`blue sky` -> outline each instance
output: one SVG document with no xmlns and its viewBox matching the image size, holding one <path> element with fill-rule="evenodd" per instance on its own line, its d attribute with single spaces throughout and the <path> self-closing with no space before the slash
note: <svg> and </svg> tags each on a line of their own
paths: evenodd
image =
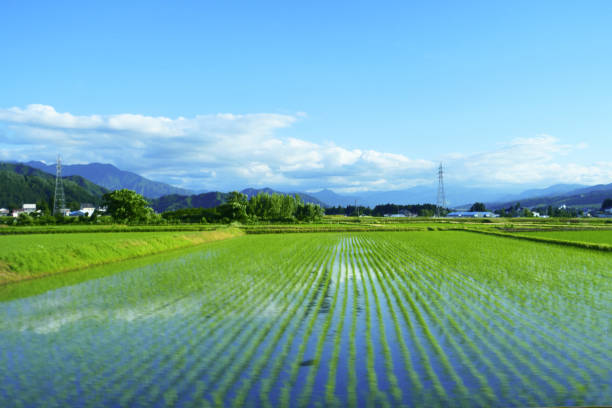
<svg viewBox="0 0 612 408">
<path fill-rule="evenodd" d="M 612 183 L 612 1 L 490 2 L 104 2 L 25 2 L 8 0 L 0 4 L 0 159 L 51 161 L 59 149 L 68 163 L 102 161 L 163 181 L 195 189 L 223 189 L 266 186 L 312 190 L 329 187 L 338 191 L 387 190 L 434 182 L 436 162 L 445 161 L 450 182 L 519 188 L 560 183 Z"/>
</svg>

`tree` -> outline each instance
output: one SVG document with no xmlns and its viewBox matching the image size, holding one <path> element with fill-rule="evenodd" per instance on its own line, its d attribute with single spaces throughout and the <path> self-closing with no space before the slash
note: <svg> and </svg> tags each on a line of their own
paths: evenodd
<svg viewBox="0 0 612 408">
<path fill-rule="evenodd" d="M 612 208 L 612 198 L 606 198 L 603 202 L 601 208 L 601 210 L 605 211 L 606 210 Z"/>
<path fill-rule="evenodd" d="M 483 212 L 487 211 L 484 203 L 478 202 L 476 202 L 471 206 L 470 211 L 475 212 Z"/>
<path fill-rule="evenodd" d="M 146 222 L 152 211 L 146 199 L 141 195 L 131 190 L 125 189 L 120 189 L 103 195 L 103 205 L 106 206 L 107 212 L 115 221 L 124 222 L 129 222 L 133 223 L 138 222 Z"/>
<path fill-rule="evenodd" d="M 41 211 L 41 215 L 46 215 L 50 214 L 51 211 L 48 203 L 47 200 L 43 199 L 39 199 L 37 203 L 37 209 Z"/>
<path fill-rule="evenodd" d="M 243 222 L 247 220 L 247 210 L 248 200 L 246 195 L 242 193 L 235 191 L 231 191 L 229 195 L 227 203 L 226 203 L 218 207 L 223 217 L 228 219 L 230 221 L 238 221 Z"/>
<path fill-rule="evenodd" d="M 24 212 L 22 213 L 20 213 L 17 219 L 18 226 L 19 225 L 32 225 L 34 220 L 33 221 L 33 217 L 28 214 Z"/>
</svg>

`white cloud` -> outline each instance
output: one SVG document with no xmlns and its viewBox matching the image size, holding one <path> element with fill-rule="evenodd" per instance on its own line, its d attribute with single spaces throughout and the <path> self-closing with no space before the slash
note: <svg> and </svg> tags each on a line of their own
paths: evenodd
<svg viewBox="0 0 612 408">
<path fill-rule="evenodd" d="M 66 163 L 110 162 L 122 169 L 134 171 L 150 178 L 196 190 L 229 189 L 250 186 L 288 188 L 312 191 L 321 188 L 331 188 L 340 192 L 402 189 L 434 181 L 437 163 L 426 159 L 415 159 L 397 153 L 345 148 L 332 143 L 320 144 L 301 139 L 280 137 L 281 131 L 308 117 L 303 112 L 293 115 L 264 113 L 239 115 L 235 114 L 198 115 L 191 118 L 154 117 L 135 114 L 103 115 L 77 115 L 57 112 L 52 106 L 30 105 L 25 108 L 0 109 L 0 157 L 4 160 L 43 160 L 54 162 L 55 154 L 61 152 Z M 612 180 L 612 162 L 581 164 L 569 161 L 572 152 L 589 147 L 583 142 L 573 145 L 565 144 L 551 135 L 540 135 L 535 137 L 515 139 L 491 151 L 470 154 L 450 153 L 444 157 L 448 180 L 482 185 L 509 184 L 608 183 Z"/>
<path fill-rule="evenodd" d="M 307 116 L 302 113 L 291 115 L 261 113 L 241 115 L 232 114 L 200 115 L 190 118 L 153 117 L 133 114 L 81 116 L 57 112 L 52 106 L 30 105 L 25 108 L 0 109 L 1 139 L 2 157 L 10 157 L 15 160 L 52 160 L 58 149 L 67 163 L 110 162 L 121 168 L 138 172 L 149 177 L 195 189 L 224 189 L 251 186 L 291 186 L 302 189 L 322 188 L 393 189 L 412 186 L 413 177 L 433 169 L 435 163 L 425 160 L 415 160 L 399 154 L 345 148 L 331 144 L 320 144 L 294 138 L 278 137 L 278 132 Z"/>
<path fill-rule="evenodd" d="M 507 184 L 544 184 L 561 182 L 566 183 L 581 183 L 585 184 L 608 183 L 612 182 L 612 162 L 603 162 L 585 165 L 568 162 L 567 158 L 572 152 L 587 148 L 586 143 L 582 142 L 575 145 L 565 144 L 555 137 L 548 135 L 541 135 L 531 138 L 517 138 L 495 150 L 468 155 L 454 153 L 447 156 L 449 166 L 453 169 L 451 177 L 463 181 L 475 181 L 483 185 L 498 183 Z"/>
</svg>

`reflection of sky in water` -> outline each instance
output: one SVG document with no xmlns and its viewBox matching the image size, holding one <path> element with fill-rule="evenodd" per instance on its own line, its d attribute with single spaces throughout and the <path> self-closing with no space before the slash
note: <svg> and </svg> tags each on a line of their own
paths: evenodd
<svg viewBox="0 0 612 408">
<path fill-rule="evenodd" d="M 279 286 L 292 275 L 281 269 L 272 282 L 256 281 L 243 270 L 275 270 L 279 260 L 232 268 L 236 261 L 232 259 L 211 268 L 208 255 L 196 253 L 156 263 L 0 304 L 0 400 L 32 406 L 51 397 L 65 405 L 130 406 L 170 405 L 166 391 L 179 388 L 185 402 L 201 387 L 207 397 L 238 367 L 243 380 L 254 382 L 251 396 L 256 398 L 272 363 L 280 354 L 286 339 L 295 334 L 270 390 L 274 404 L 294 364 L 298 364 L 295 390 L 291 388 L 290 402 L 297 402 L 311 370 L 317 370 L 314 381 L 319 390 L 326 387 L 336 335 L 340 335 L 337 385 L 347 387 L 350 372 L 356 373 L 359 398 L 369 399 L 368 358 L 372 358 L 379 389 L 391 402 L 391 383 L 385 353 L 389 352 L 393 370 L 404 391 L 403 404 L 415 405 L 426 400 L 432 407 L 446 401 L 435 395 L 427 368 L 432 368 L 449 399 L 456 398 L 457 388 L 442 359 L 441 354 L 473 395 L 480 395 L 481 385 L 467 368 L 465 358 L 473 362 L 498 397 L 502 389 L 497 370 L 503 370 L 514 395 L 554 395 L 554 399 L 518 399 L 523 405 L 573 402 L 566 394 L 549 389 L 549 377 L 568 389 L 574 387 L 581 371 L 588 375 L 584 388 L 592 402 L 604 402 L 610 392 L 610 371 L 600 358 L 610 356 L 600 335 L 609 331 L 609 320 L 602 325 L 604 311 L 580 306 L 588 323 L 558 328 L 554 319 L 520 307 L 505 293 L 468 277 L 469 271 L 445 269 L 438 281 L 438 264 L 426 267 L 424 263 L 395 261 L 377 275 L 352 240 L 330 241 L 326 251 L 337 251 L 331 265 L 302 269 L 309 291 L 278 343 L 274 345 L 275 332 L 303 293 Z M 573 304 L 540 288 L 549 304 L 564 313 Z M 260 357 L 264 362 L 263 377 L 253 376 L 239 367 L 253 367 Z M 422 396 L 415 393 L 409 384 L 413 372 L 423 384 Z M 592 324 L 594 337 L 583 337 L 578 326 Z M 355 343 L 356 361 L 351 369 L 350 342 Z M 312 401 L 324 403 L 324 394 L 315 390 Z M 467 356 L 462 357 L 450 340 L 452 336 Z M 593 288 L 595 300 L 605 296 L 601 289 Z M 341 403 L 346 403 L 346 388 L 340 391 Z M 368 331 L 371 338 L 372 357 L 368 355 Z M 346 298 L 348 307 L 343 315 L 340 306 Z M 513 400 L 500 398 L 504 405 L 512 405 Z M 260 283 L 265 290 L 249 291 Z M 402 347 L 410 354 L 407 365 Z M 303 339 L 311 322 L 313 331 Z M 447 324 L 452 320 L 459 322 L 456 328 Z M 504 359 L 516 369 L 508 371 Z M 462 337 L 455 330 L 463 330 L 468 336 Z M 520 375 L 526 377 L 528 388 L 521 381 Z M 267 346 L 273 347 L 271 354 L 265 355 Z M 317 351 L 322 338 L 323 353 Z M 485 356 L 492 363 L 483 365 Z M 330 278 L 328 288 L 322 283 Z M 406 267 L 405 274 L 396 273 Z"/>
<path fill-rule="evenodd" d="M 88 281 L 72 286 L 64 287 L 31 297 L 0 303 L 0 330 L 32 331 L 36 333 L 47 333 L 59 330 L 63 326 L 81 320 L 90 320 L 105 324 L 110 320 L 132 321 L 138 319 L 162 318 L 191 313 L 201 310 L 205 305 L 204 299 L 210 292 L 204 288 L 197 279 L 176 280 L 176 286 L 158 284 L 167 276 L 174 275 L 177 268 L 194 270 L 198 263 L 210 257 L 210 253 L 196 253 L 177 259 L 119 272 L 113 275 Z M 197 278 L 197 272 L 192 275 Z"/>
</svg>

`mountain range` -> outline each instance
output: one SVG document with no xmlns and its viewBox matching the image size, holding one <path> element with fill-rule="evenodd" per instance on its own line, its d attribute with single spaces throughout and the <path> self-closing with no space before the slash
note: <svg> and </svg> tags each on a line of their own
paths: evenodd
<svg viewBox="0 0 612 408">
<path fill-rule="evenodd" d="M 557 208 L 563 205 L 570 207 L 579 207 L 596 209 L 600 207 L 603 201 L 607 198 L 612 198 L 612 183 L 592 186 L 582 186 L 578 188 L 560 193 L 546 195 L 549 189 L 537 190 L 531 195 L 525 195 L 524 197 L 502 202 L 487 203 L 486 207 L 493 210 L 503 208 L 507 208 L 515 204 L 519 200 L 522 207 L 527 207 L 531 208 L 552 206 Z M 557 191 L 553 188 L 552 191 Z"/>
<path fill-rule="evenodd" d="M 92 163 L 88 164 L 68 165 L 62 166 L 62 173 L 65 177 L 66 200 L 97 203 L 105 192 L 116 189 L 127 188 L 143 194 L 151 200 L 153 208 L 157 211 L 177 210 L 182 208 L 197 207 L 211 208 L 227 201 L 227 193 L 216 191 L 194 194 L 190 191 L 156 181 L 149 180 L 134 173 L 121 170 L 110 164 Z M 465 209 L 475 202 L 485 202 L 490 209 L 506 208 L 519 202 L 525 207 L 554 206 L 578 206 L 594 208 L 599 207 L 603 199 L 612 197 L 612 184 L 589 186 L 574 184 L 557 184 L 546 188 L 510 192 L 504 188 L 465 187 L 458 185 L 449 185 L 445 191 L 448 207 L 456 209 Z M 269 188 L 256 189 L 249 188 L 242 190 L 249 198 L 261 192 L 300 195 L 303 201 L 326 206 L 338 206 L 357 205 L 373 207 L 379 204 L 414 204 L 435 203 L 437 196 L 437 186 L 432 183 L 403 190 L 389 191 L 376 191 L 345 194 L 340 194 L 328 189 L 310 193 L 296 192 L 285 193 Z M 38 161 L 32 161 L 24 164 L 16 163 L 0 163 L 2 173 L 0 199 L 0 206 L 19 205 L 24 202 L 37 201 L 37 197 L 42 197 L 48 200 L 53 196 L 55 167 Z"/>
<path fill-rule="evenodd" d="M 135 173 L 119 169 L 111 164 L 95 163 L 88 164 L 62 165 L 62 176 L 68 176 L 77 175 L 87 179 L 111 191 L 124 188 L 132 190 L 148 198 L 157 198 L 164 195 L 173 194 L 188 195 L 193 194 L 193 192 L 164 183 L 147 179 Z M 31 161 L 24 164 L 54 175 L 56 174 L 56 164 L 48 164 L 38 161 Z"/>
</svg>

